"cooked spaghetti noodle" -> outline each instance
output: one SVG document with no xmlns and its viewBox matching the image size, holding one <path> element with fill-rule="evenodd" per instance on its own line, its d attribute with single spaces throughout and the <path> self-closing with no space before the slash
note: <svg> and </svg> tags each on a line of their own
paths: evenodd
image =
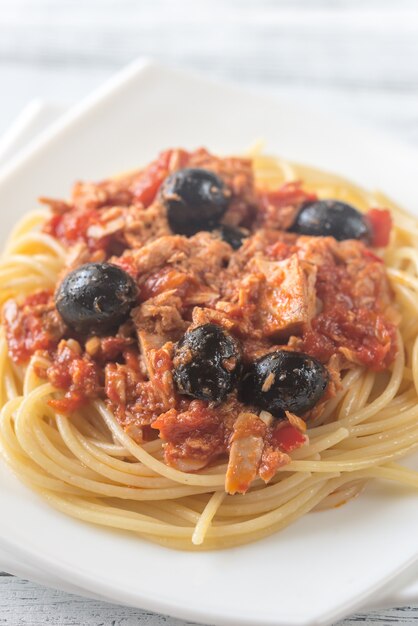
<svg viewBox="0 0 418 626">
<path fill-rule="evenodd" d="M 382 253 L 401 317 L 397 335 L 397 352 L 389 367 L 377 372 L 356 363 L 342 371 L 341 384 L 327 401 L 322 414 L 308 422 L 307 443 L 289 453 L 291 461 L 279 468 L 267 485 L 258 477 L 244 496 L 225 494 L 226 461 L 224 456 L 196 471 L 183 471 L 166 463 L 164 457 L 164 442 L 159 438 L 141 442 L 126 430 L 102 397 L 96 397 L 68 415 L 57 410 L 49 401 L 63 394 L 41 375 L 50 364 L 46 351 L 36 351 L 27 363 L 18 364 L 11 358 L 4 331 L 0 340 L 0 442 L 4 459 L 18 477 L 37 491 L 59 510 L 84 521 L 133 532 L 149 540 L 177 549 L 214 549 L 248 543 L 280 530 L 310 511 L 337 506 L 358 494 L 371 478 L 388 480 L 418 488 L 418 473 L 398 465 L 396 461 L 418 448 L 418 222 L 381 193 L 370 193 L 342 178 L 307 167 L 256 154 L 252 161 L 258 186 L 273 189 L 295 180 L 303 181 L 303 190 L 314 193 L 320 198 L 332 198 L 350 203 L 363 212 L 376 205 L 390 208 L 394 222 L 390 243 Z M 39 210 L 27 214 L 11 235 L 0 263 L 0 298 L 3 303 L 12 298 L 20 299 L 37 291 L 54 290 L 69 256 L 69 247 L 41 228 L 50 217 L 49 212 Z"/>
</svg>

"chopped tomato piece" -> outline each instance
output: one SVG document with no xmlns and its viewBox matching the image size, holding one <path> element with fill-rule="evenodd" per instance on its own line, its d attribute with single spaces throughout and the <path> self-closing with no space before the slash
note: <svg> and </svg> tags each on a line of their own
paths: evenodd
<svg viewBox="0 0 418 626">
<path fill-rule="evenodd" d="M 306 436 L 293 426 L 287 423 L 281 423 L 274 429 L 272 440 L 275 445 L 279 447 L 281 451 L 288 453 L 304 445 L 307 440 Z"/>
<path fill-rule="evenodd" d="M 52 215 L 43 228 L 44 232 L 52 236 L 60 241 L 66 246 L 72 246 L 79 242 L 85 242 L 91 251 L 105 248 L 108 242 L 108 238 L 104 237 L 97 239 L 89 237 L 89 228 L 95 225 L 100 225 L 100 213 L 94 209 L 81 209 L 75 208 L 65 213 Z"/>
<path fill-rule="evenodd" d="M 189 154 L 183 150 L 168 150 L 161 153 L 157 160 L 150 164 L 144 171 L 140 179 L 135 185 L 133 190 L 135 198 L 147 208 L 154 200 L 159 188 L 169 172 L 170 161 L 174 154 L 179 162 L 177 164 L 179 168 L 186 166 Z"/>
<path fill-rule="evenodd" d="M 384 247 L 388 245 L 393 221 L 390 211 L 386 209 L 370 209 L 366 215 L 372 230 L 372 238 L 371 245 L 374 247 Z"/>
</svg>

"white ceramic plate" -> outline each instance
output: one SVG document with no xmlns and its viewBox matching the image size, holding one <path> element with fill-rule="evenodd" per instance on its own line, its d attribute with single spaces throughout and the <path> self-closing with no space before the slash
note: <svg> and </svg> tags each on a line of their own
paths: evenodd
<svg viewBox="0 0 418 626">
<path fill-rule="evenodd" d="M 340 509 L 307 516 L 278 535 L 249 546 L 212 553 L 181 553 L 161 548 L 124 533 L 116 533 L 70 519 L 51 508 L 1 467 L 0 476 L 0 548 L 30 569 L 46 573 L 57 585 L 183 618 L 214 624 L 297 626 L 329 623 L 405 583 L 405 572 L 415 566 L 418 555 L 418 495 L 389 485 L 371 485 L 363 496 Z M 283 101 L 222 85 L 146 63 L 139 63 L 127 69 L 82 105 L 65 116 L 0 174 L 0 202 L 1 236 L 5 236 L 19 216 L 33 207 L 38 194 L 65 196 L 75 178 L 99 178 L 147 162 L 162 148 L 175 145 L 190 147 L 205 145 L 216 152 L 243 152 L 255 139 L 265 138 L 268 151 L 344 174 L 367 186 L 381 188 L 418 214 L 416 187 L 417 152 L 380 136 L 321 116 Z"/>
</svg>

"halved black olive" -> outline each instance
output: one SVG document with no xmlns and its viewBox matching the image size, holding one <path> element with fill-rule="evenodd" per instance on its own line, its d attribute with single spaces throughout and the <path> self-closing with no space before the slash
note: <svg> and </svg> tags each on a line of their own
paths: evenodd
<svg viewBox="0 0 418 626">
<path fill-rule="evenodd" d="M 174 367 L 173 376 L 179 393 L 191 396 L 195 398 L 218 402 L 222 402 L 233 389 L 241 372 L 241 355 L 238 342 L 229 334 L 217 325 L 209 323 L 187 331 L 176 347 L 173 363 Z"/>
<path fill-rule="evenodd" d="M 69 273 L 58 287 L 55 297 L 56 308 L 66 324 L 80 332 L 87 333 L 101 334 L 117 327 L 127 319 L 131 310 L 136 304 L 138 291 L 134 281 L 129 274 L 117 266 L 107 263 L 90 263 L 81 266 Z"/>
<path fill-rule="evenodd" d="M 334 200 L 317 200 L 319 201 L 310 202 L 303 205 L 294 223 L 290 230 L 302 235 L 317 236 L 331 236 L 340 241 L 348 239 L 356 239 L 369 241 L 371 237 L 371 233 L 370 228 L 364 217 L 357 209 L 346 203 Z"/>
<path fill-rule="evenodd" d="M 160 197 L 167 210 L 167 215 L 170 227 L 174 233 L 190 236 L 201 230 L 212 230 L 217 227 L 228 206 L 231 193 L 225 186 L 222 180 L 214 173 L 206 169 L 192 168 L 185 168 L 174 173 L 165 180 L 160 191 Z"/>
<path fill-rule="evenodd" d="M 227 243 L 235 250 L 239 249 L 242 245 L 244 239 L 248 237 L 241 229 L 227 225 L 222 224 L 219 228 L 219 232 L 221 239 Z"/>
<path fill-rule="evenodd" d="M 268 354 L 260 358 L 250 365 L 242 378 L 239 393 L 239 399 L 245 403 L 254 405 L 271 413 L 277 417 L 282 417 L 287 410 L 300 416 L 312 409 L 322 396 L 327 386 L 329 378 L 328 371 L 318 360 L 304 353 L 280 350 Z"/>
</svg>

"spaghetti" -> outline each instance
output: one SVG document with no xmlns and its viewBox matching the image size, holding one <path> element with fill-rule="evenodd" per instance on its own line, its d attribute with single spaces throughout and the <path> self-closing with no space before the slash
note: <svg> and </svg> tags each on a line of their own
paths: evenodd
<svg viewBox="0 0 418 626">
<path fill-rule="evenodd" d="M 303 444 L 281 450 L 280 455 L 288 457 L 265 481 L 257 474 L 244 496 L 224 492 L 232 434 L 223 453 L 212 457 L 201 468 L 183 466 L 175 455 L 167 460 L 167 441 L 148 428 L 162 418 L 153 414 L 145 428 L 144 414 L 139 421 L 127 423 L 115 407 L 113 396 L 96 393 L 82 399 L 66 387 L 51 384 L 51 347 L 33 321 L 30 346 L 26 335 L 27 358 L 16 358 L 10 338 L 10 310 L 6 310 L 0 343 L 0 442 L 4 459 L 17 476 L 63 512 L 84 521 L 130 531 L 159 544 L 180 549 L 214 549 L 248 543 L 278 531 L 310 511 L 335 507 L 358 494 L 369 480 L 379 478 L 418 488 L 418 474 L 397 464 L 397 460 L 418 448 L 418 222 L 381 193 L 370 193 L 340 177 L 270 157 L 255 155 L 252 160 L 256 188 L 271 191 L 291 187 L 294 197 L 287 202 L 296 207 L 311 197 L 330 198 L 351 204 L 363 212 L 375 206 L 389 207 L 394 221 L 390 242 L 381 253 L 395 298 L 395 309 L 400 315 L 393 325 L 392 356 L 380 355 L 380 367 L 370 367 L 358 358 L 344 363 L 332 380 L 333 386 L 318 411 L 308 414 L 306 433 L 301 419 L 290 413 L 288 424 L 301 435 Z M 32 211 L 15 227 L 0 263 L 0 297 L 2 304 L 16 298 L 17 305 L 35 293 L 53 293 L 64 272 L 86 260 L 83 256 L 88 248 L 89 260 L 102 260 L 100 246 L 71 240 L 71 229 L 62 229 L 62 216 L 72 214 L 68 204 L 48 201 L 54 212 L 55 225 L 52 229 L 50 210 Z M 89 215 L 90 238 L 108 245 L 110 235 L 117 230 L 121 215 L 116 209 L 107 221 L 108 229 L 91 221 L 99 192 L 107 193 L 106 209 L 133 205 L 117 185 L 113 190 L 91 187 L 88 198 L 83 187 L 83 209 L 77 217 Z M 134 180 L 138 200 L 157 232 L 160 227 L 152 200 L 168 172 L 159 164 L 153 166 L 151 183 L 142 176 Z M 200 289 L 199 296 L 189 307 L 209 308 Z M 66 338 L 66 348 L 79 350 L 80 339 Z M 272 416 L 267 410 L 256 415 L 270 428 Z M 272 338 L 268 349 L 249 346 L 256 356 L 271 351 Z M 162 414 L 181 410 L 173 405 L 158 411 Z M 142 298 L 146 290 L 153 290 L 150 282 L 141 284 Z M 128 332 L 124 337 L 129 354 L 132 342 Z M 237 199 L 231 213 L 244 210 Z M 109 371 L 118 370 L 119 353 Z M 89 337 L 92 355 L 98 341 Z M 42 306 L 41 300 L 30 301 L 32 307 Z M 114 248 L 112 255 L 126 257 Z M 140 385 L 147 384 L 142 371 Z M 130 247 L 141 247 L 143 242 L 136 242 Z M 122 215 L 123 224 L 132 216 Z M 374 351 L 370 363 L 379 358 Z M 176 159 L 186 158 L 181 150 Z M 293 183 L 302 180 L 302 187 Z"/>
</svg>

